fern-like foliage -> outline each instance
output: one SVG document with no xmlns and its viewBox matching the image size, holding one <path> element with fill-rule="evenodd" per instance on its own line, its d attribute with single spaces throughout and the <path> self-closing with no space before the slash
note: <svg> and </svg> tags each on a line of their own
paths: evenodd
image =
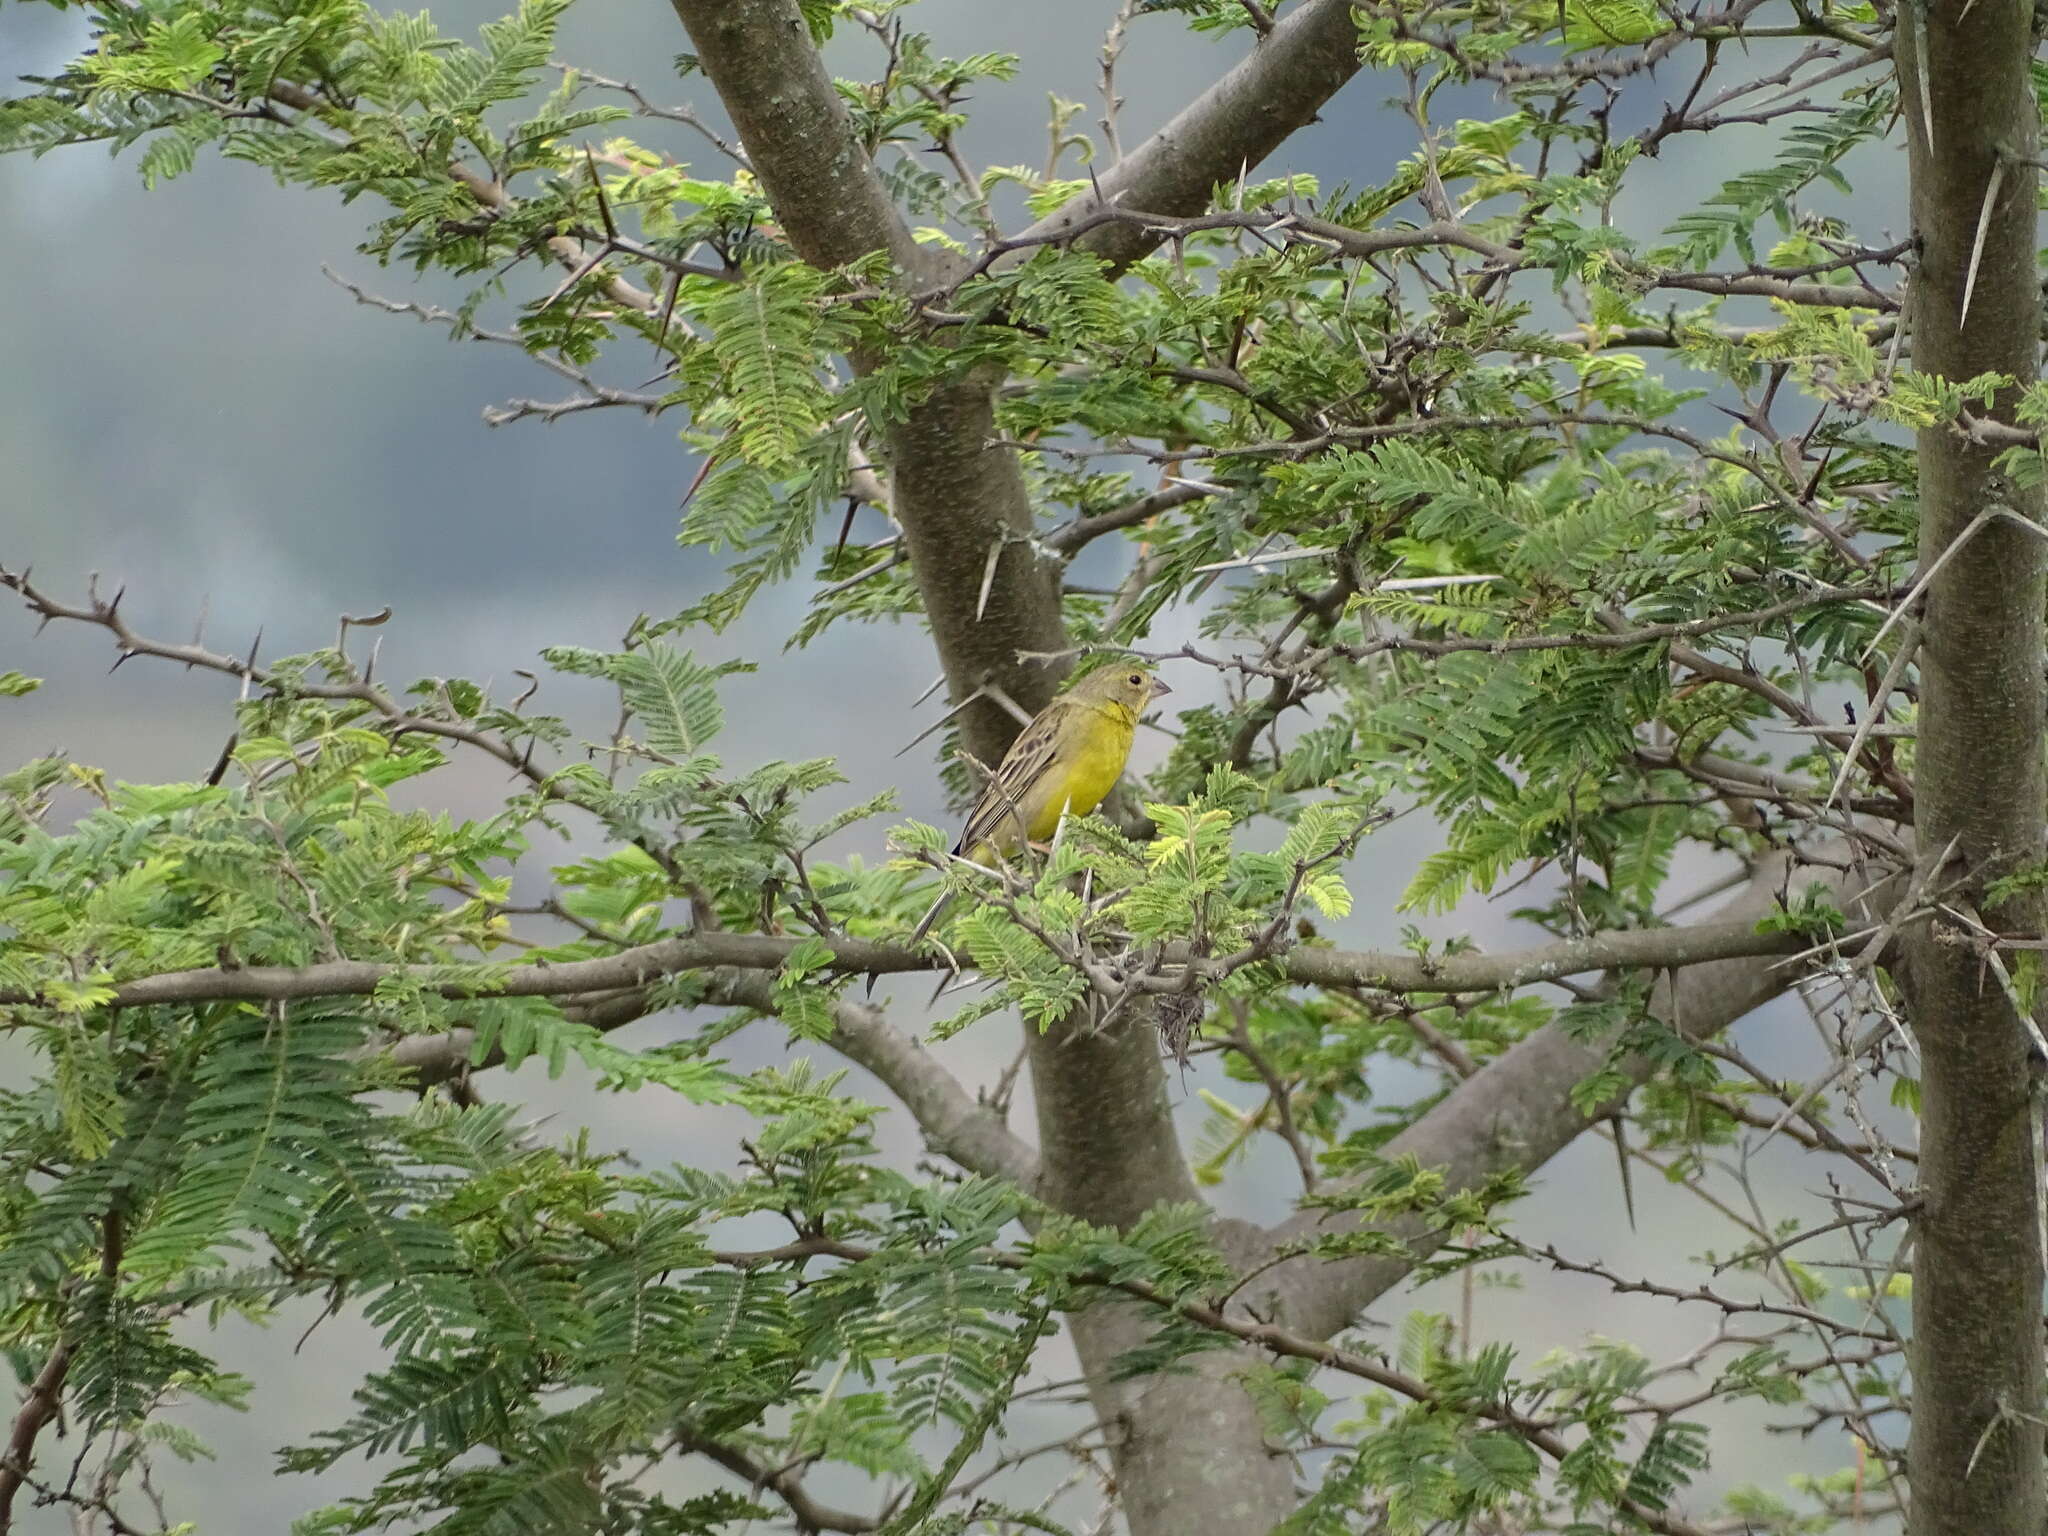
<svg viewBox="0 0 2048 1536">
<path fill-rule="evenodd" d="M 1020 67 L 994 49 L 948 58 L 901 1 L 800 0 L 785 37 L 843 69 L 832 174 L 895 205 L 921 271 L 874 250 L 828 270 L 772 154 L 635 85 L 580 73 L 568 0 L 517 0 L 469 39 L 366 0 L 87 0 L 89 47 L 0 103 L 0 152 L 106 145 L 163 195 L 212 155 L 365 209 L 360 256 L 453 290 L 418 316 L 536 358 L 569 397 L 503 415 L 625 409 L 678 438 L 674 611 L 616 616 L 610 647 L 553 645 L 486 680 L 381 678 L 356 643 L 256 664 L 197 658 L 242 680 L 230 749 L 206 782 L 123 784 L 58 754 L 0 768 L 0 1347 L 52 1415 L 12 1497 L 84 1528 L 141 1529 L 154 1460 L 206 1454 L 184 1412 L 276 1401 L 228 1366 L 222 1324 L 358 1329 L 349 1407 L 280 1450 L 279 1471 L 327 1479 L 304 1533 L 1107 1530 L 1177 1433 L 1149 1404 L 1226 1392 L 1242 1440 L 1216 1462 L 1300 1479 L 1288 1534 L 1855 1528 L 1895 1467 L 1903 1339 L 1875 1238 L 1912 1197 L 1861 1093 L 1878 1074 L 1907 1111 L 1920 1090 L 1879 1047 L 1810 1093 L 1680 1015 L 1667 973 L 1618 969 L 1452 983 L 1474 946 L 1622 936 L 1688 919 L 1691 877 L 1786 868 L 1755 946 L 1816 945 L 1848 990 L 1812 998 L 1830 1036 L 1894 1039 L 1898 989 L 1827 950 L 1851 924 L 1798 864 L 1910 878 L 1918 641 L 1895 618 L 1917 560 L 1919 473 L 1906 428 L 1993 443 L 2016 496 L 2041 485 L 2048 392 L 2026 380 L 1935 378 L 1900 325 L 1907 248 L 1856 230 L 1826 199 L 1923 112 L 1886 73 L 1911 7 L 1682 8 L 1630 0 L 1495 0 L 1345 12 L 1337 52 L 1406 83 L 1393 150 L 1346 186 L 1235 154 L 1045 240 L 1018 232 L 1206 139 L 1201 109 L 1143 151 L 1113 104 L 1161 27 L 1250 32 L 1248 71 L 1314 29 L 1308 5 L 1159 0 L 1121 7 L 1101 62 L 1106 114 L 1054 95 L 1048 133 L 978 169 L 972 116 Z M 1061 665 L 1134 648 L 1174 681 L 1115 798 L 986 867 L 830 759 L 737 761 L 729 720 L 768 740 L 791 711 L 725 638 L 770 608 L 795 648 L 861 644 L 855 623 L 934 624 L 957 702 L 1042 645 L 1002 615 L 1058 609 Z M 1634 1281 L 1523 1227 L 1528 1165 L 1591 1124 L 1740 1236 L 1683 1284 Z M 1599 1337 L 1504 1337 L 1487 1296 L 1550 1272 L 1741 1319 L 1675 1362 Z M 716 1136 L 729 1155 L 679 1168 L 505 1101 L 541 1070 Z M 1013 1069 L 955 1083 L 1010 1015 L 1048 1052 L 1138 1062 L 1095 1102 L 1038 1104 L 1055 1141 L 1034 1170 Z M 1828 1165 L 1854 1264 L 1802 1263 L 1735 1147 L 1761 1130 Z M 1286 1288 L 1374 1267 L 1465 1287 L 1452 1317 L 1380 1291 L 1369 1326 L 1333 1342 L 1297 1336 Z M 1715 1426 L 1764 1408 L 1810 1433 L 1796 1486 L 1703 1492 Z M 0 594 L 111 629 L 137 666 L 191 651 L 139 640 L 116 604 L 65 605 L 7 568 Z M 906 761 L 966 799 L 981 788 L 953 723 Z M 896 971 L 957 968 L 922 1050 Z M 1545 1101 L 1465 1110 L 1534 1059 Z M 40 684 L 7 658 L 0 710 L 34 709 Z M 1396 947 L 1310 983 L 1319 949 Z M 905 948 L 918 912 L 953 897 L 926 950 Z M 2016 998 L 2039 985 L 2023 947 L 2004 976 Z M 954 548 L 958 511 L 1002 537 Z M 1484 86 L 1500 116 L 1447 121 Z M 1637 217 L 1684 204 L 1661 237 Z"/>
</svg>

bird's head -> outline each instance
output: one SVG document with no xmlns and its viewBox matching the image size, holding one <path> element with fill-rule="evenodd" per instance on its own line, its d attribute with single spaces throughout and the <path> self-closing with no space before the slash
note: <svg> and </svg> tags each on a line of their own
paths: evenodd
<svg viewBox="0 0 2048 1536">
<path fill-rule="evenodd" d="M 1078 681 L 1069 692 L 1075 700 L 1099 707 L 1112 706 L 1126 710 L 1134 719 L 1153 700 L 1172 690 L 1143 666 L 1121 663 L 1095 669 Z"/>
</svg>

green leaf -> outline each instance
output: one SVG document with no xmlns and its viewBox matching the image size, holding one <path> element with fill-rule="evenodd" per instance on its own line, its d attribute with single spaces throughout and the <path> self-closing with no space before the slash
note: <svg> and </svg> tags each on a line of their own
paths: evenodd
<svg viewBox="0 0 2048 1536">
<path fill-rule="evenodd" d="M 655 750 L 676 758 L 695 754 L 723 728 L 723 712 L 714 684 L 723 669 L 700 666 L 688 655 L 656 642 L 612 658 L 609 670 L 619 686 L 624 704 L 638 721 L 646 743 Z"/>
<path fill-rule="evenodd" d="M 124 1119 L 118 1072 L 105 1031 L 81 1022 L 47 1032 L 54 1069 L 54 1084 L 67 1138 L 74 1154 L 90 1160 L 107 1154 L 123 1127 Z"/>
</svg>

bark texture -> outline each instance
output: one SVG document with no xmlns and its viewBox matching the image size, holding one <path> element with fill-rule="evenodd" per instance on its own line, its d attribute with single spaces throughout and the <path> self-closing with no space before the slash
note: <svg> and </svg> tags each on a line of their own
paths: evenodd
<svg viewBox="0 0 2048 1536">
<path fill-rule="evenodd" d="M 1184 1372 L 1116 1381 L 1107 1372 L 1117 1356 L 1146 1342 L 1158 1329 L 1158 1313 L 1134 1302 L 1102 1301 L 1073 1317 L 1072 1330 L 1088 1378 L 1092 1404 L 1109 1435 L 1126 1526 L 1133 1536 L 1263 1536 L 1292 1512 L 1297 1501 L 1291 1456 L 1268 1449 L 1248 1398 L 1233 1378 L 1249 1364 L 1249 1353 L 1235 1348 L 1209 1351 L 1186 1362 Z M 1236 1222 L 1217 1222 L 1214 1234 L 1223 1252 L 1238 1266 L 1249 1266 L 1258 1251 L 1258 1234 Z M 1177 1148 L 1172 1148 L 1170 1165 L 1186 1177 Z"/>
<path fill-rule="evenodd" d="M 795 0 L 674 0 L 673 6 L 739 134 L 770 203 L 795 251 L 810 265 L 829 269 L 886 248 L 901 271 L 917 276 L 938 275 L 940 260 L 912 240 L 854 136 L 850 117 L 818 55 Z"/>
<path fill-rule="evenodd" d="M 1922 1209 L 1915 1226 L 1912 1360 L 1914 1411 L 1908 1454 L 1911 1536 L 2039 1536 L 2044 1524 L 2042 1285 L 2028 1036 L 1990 968 L 1957 927 L 1939 919 L 1910 938 L 1904 976 L 1922 1069 Z M 1976 520 L 1999 509 L 2038 524 L 2040 496 L 2016 488 L 1993 468 L 1996 454 L 1943 424 L 1919 433 L 1921 569 L 1967 538 L 1929 586 L 1922 633 L 1915 816 L 1923 859 L 1956 848 L 1944 871 L 1982 911 L 1985 883 L 2043 858 L 2043 541 L 2005 517 Z M 1973 6 L 1902 5 L 1897 42 L 1920 266 L 1911 283 L 1911 339 L 1917 368 L 1959 383 L 1990 371 L 2029 381 L 2036 375 L 2041 316 L 2036 257 L 2035 100 L 2028 67 L 2034 44 L 2030 7 L 2006 0 Z M 2032 894 L 1982 915 L 1998 929 L 2041 932 L 2041 902 Z M 2012 390 L 1992 410 L 2010 419 Z"/>
</svg>

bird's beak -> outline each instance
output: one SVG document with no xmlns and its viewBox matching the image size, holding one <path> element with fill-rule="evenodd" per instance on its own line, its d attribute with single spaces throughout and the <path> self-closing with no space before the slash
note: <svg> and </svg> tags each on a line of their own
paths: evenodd
<svg viewBox="0 0 2048 1536">
<path fill-rule="evenodd" d="M 1155 678 L 1151 684 L 1150 693 L 1151 698 L 1157 698 L 1169 694 L 1174 690 L 1162 679 Z"/>
</svg>

